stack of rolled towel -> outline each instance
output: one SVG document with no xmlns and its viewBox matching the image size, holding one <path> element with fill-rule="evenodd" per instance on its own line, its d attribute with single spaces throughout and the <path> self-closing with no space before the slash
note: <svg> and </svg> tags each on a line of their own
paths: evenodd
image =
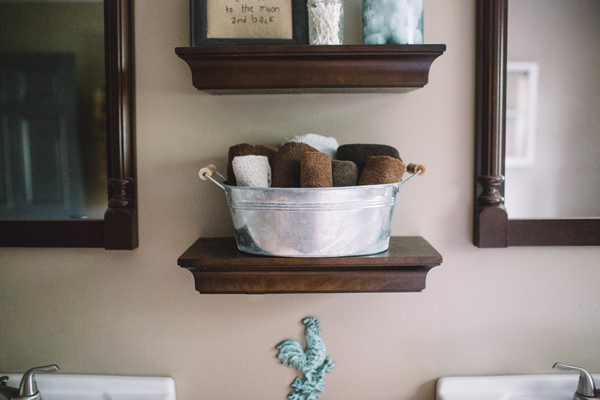
<svg viewBox="0 0 600 400">
<path fill-rule="evenodd" d="M 227 183 L 232 186 L 295 188 L 315 188 L 386 184 L 399 182 L 407 169 L 400 156 L 398 150 L 391 146 L 376 144 L 350 144 L 339 146 L 336 139 L 311 133 L 285 139 L 279 149 L 272 146 L 241 144 L 230 147 L 228 156 L 227 173 Z"/>
</svg>

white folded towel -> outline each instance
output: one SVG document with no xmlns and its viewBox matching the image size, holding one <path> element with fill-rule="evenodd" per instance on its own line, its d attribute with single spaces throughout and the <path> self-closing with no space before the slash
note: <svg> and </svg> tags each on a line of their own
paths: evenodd
<svg viewBox="0 0 600 400">
<path fill-rule="evenodd" d="M 307 144 L 324 153 L 329 154 L 332 160 L 335 158 L 339 145 L 336 139 L 332 137 L 326 137 L 316 134 L 312 133 L 308 133 L 308 134 L 289 137 L 283 140 L 282 145 L 288 142 L 298 142 Z"/>
<path fill-rule="evenodd" d="M 250 155 L 233 157 L 232 166 L 238 186 L 249 187 L 271 187 L 271 170 L 267 156 Z"/>
</svg>

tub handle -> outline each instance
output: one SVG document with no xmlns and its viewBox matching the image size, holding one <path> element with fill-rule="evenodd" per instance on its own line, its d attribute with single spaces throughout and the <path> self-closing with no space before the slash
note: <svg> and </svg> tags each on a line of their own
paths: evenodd
<svg viewBox="0 0 600 400">
<path fill-rule="evenodd" d="M 410 175 L 407 179 L 401 181 L 399 187 L 400 187 L 406 183 L 411 179 L 418 175 L 422 175 L 425 173 L 426 169 L 424 165 L 411 163 L 407 165 L 407 172 L 411 173 L 411 177 Z"/>
<path fill-rule="evenodd" d="M 226 192 L 225 187 L 220 183 L 213 178 L 212 175 L 216 174 L 217 175 L 225 182 L 226 178 L 218 172 L 215 166 L 211 164 L 210 164 L 200 169 L 199 174 L 200 179 L 205 180 L 209 180 L 219 186 L 222 190 Z"/>
<path fill-rule="evenodd" d="M 224 182 L 226 179 L 223 175 L 218 172 L 216 168 L 213 164 L 210 164 L 200 169 L 199 174 L 200 179 L 205 180 L 209 180 L 218 186 L 224 191 L 227 192 L 224 186 L 212 177 L 215 174 L 219 176 Z M 411 176 L 404 180 L 400 182 L 400 186 L 404 185 L 407 182 L 414 177 L 418 175 L 423 175 L 426 171 L 425 165 L 412 163 L 407 165 L 407 172 L 411 173 Z"/>
</svg>

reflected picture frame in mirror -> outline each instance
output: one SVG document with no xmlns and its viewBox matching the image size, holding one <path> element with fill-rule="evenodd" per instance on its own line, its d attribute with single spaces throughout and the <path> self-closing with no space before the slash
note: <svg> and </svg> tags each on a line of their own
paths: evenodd
<svg viewBox="0 0 600 400">
<path fill-rule="evenodd" d="M 107 145 L 108 185 L 107 189 L 108 205 L 103 219 L 58 220 L 6 220 L 0 221 L 0 247 L 78 247 L 128 250 L 138 248 L 138 226 L 136 172 L 135 121 L 134 13 L 133 0 L 104 0 L 104 23 L 106 83 Z"/>
<path fill-rule="evenodd" d="M 517 246 L 567 246 L 600 245 L 600 218 L 542 219 L 510 219 L 504 204 L 506 88 L 507 58 L 508 0 L 478 0 L 476 14 L 476 99 L 475 122 L 475 159 L 473 241 L 475 246 L 482 248 Z"/>
</svg>

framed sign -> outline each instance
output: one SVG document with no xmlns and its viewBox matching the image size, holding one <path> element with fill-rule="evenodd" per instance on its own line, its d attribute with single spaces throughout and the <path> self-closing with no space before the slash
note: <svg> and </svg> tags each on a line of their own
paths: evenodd
<svg viewBox="0 0 600 400">
<path fill-rule="evenodd" d="M 308 44 L 307 8 L 305 0 L 190 0 L 190 20 L 191 46 L 222 45 L 243 45 L 292 44 Z"/>
</svg>

